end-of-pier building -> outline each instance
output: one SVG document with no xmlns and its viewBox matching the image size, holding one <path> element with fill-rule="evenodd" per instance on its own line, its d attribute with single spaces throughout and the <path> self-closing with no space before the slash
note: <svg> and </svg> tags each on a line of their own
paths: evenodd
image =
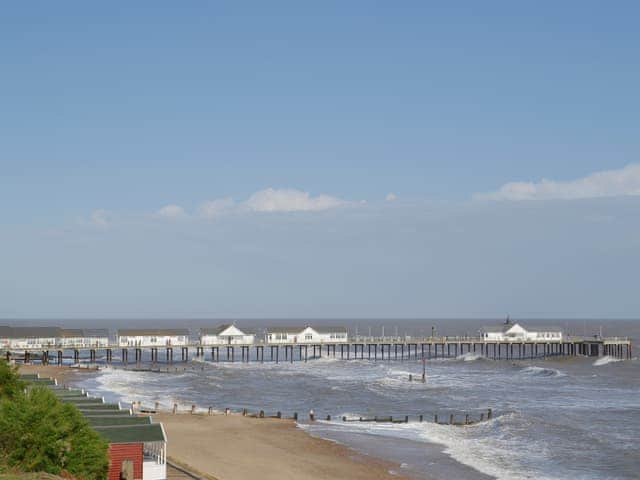
<svg viewBox="0 0 640 480">
<path fill-rule="evenodd" d="M 121 347 L 158 347 L 187 346 L 189 343 L 189 333 L 188 329 L 120 329 L 117 334 L 118 336 L 118 345 Z"/>
<path fill-rule="evenodd" d="M 252 345 L 255 341 L 255 333 L 245 329 L 241 329 L 234 324 L 227 324 L 212 328 L 204 328 L 200 329 L 200 345 L 204 346 L 227 345 Z"/>
<path fill-rule="evenodd" d="M 103 348 L 109 346 L 109 333 L 108 329 L 62 329 L 57 343 L 60 348 Z"/>
<path fill-rule="evenodd" d="M 266 330 L 265 341 L 268 344 L 289 344 L 293 343 L 300 344 L 344 343 L 348 343 L 348 331 L 346 327 L 337 327 L 331 326 L 319 327 L 303 326 L 299 327 L 293 326 L 285 327 L 273 327 Z"/>
<path fill-rule="evenodd" d="M 489 342 L 562 342 L 564 337 L 563 331 L 560 327 L 550 326 L 538 326 L 534 328 L 527 328 L 518 322 L 514 323 L 507 320 L 503 325 L 483 327 L 482 331 L 482 339 Z"/>
<path fill-rule="evenodd" d="M 56 347 L 61 334 L 61 329 L 58 327 L 16 327 L 0 326 L 0 346 L 10 349 L 18 349 L 37 348 Z"/>
</svg>

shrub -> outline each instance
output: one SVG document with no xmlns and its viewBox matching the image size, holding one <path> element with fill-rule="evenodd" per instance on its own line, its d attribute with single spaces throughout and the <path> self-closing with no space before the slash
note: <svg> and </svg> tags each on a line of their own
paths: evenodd
<svg viewBox="0 0 640 480">
<path fill-rule="evenodd" d="M 7 387 L 13 380 L 13 376 L 8 374 L 0 378 L 0 382 L 7 378 L 7 384 L 0 383 L 0 392 L 12 391 L 11 395 L 4 393 L 0 399 L 0 463 L 25 472 L 46 472 L 54 474 L 66 473 L 77 478 L 92 480 L 103 480 L 107 476 L 108 466 L 107 443 L 91 428 L 86 420 L 75 406 L 61 402 L 51 391 L 43 387 L 30 388 L 25 392 L 19 388 Z M 2 365 L 0 365 L 0 375 L 3 375 Z"/>
<path fill-rule="evenodd" d="M 25 384 L 20 380 L 17 367 L 9 365 L 5 360 L 0 360 L 0 399 L 5 398 L 13 398 L 23 391 Z"/>
</svg>

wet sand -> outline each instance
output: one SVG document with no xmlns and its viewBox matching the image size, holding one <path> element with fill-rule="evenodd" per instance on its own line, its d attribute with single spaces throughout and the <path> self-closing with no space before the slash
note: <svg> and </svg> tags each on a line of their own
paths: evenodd
<svg viewBox="0 0 640 480">
<path fill-rule="evenodd" d="M 163 422 L 168 438 L 168 448 L 169 458 L 202 473 L 210 475 L 220 480 L 241 480 L 255 478 L 266 480 L 299 479 L 318 480 L 333 479 L 380 480 L 405 478 L 389 471 L 399 471 L 399 466 L 361 454 L 341 445 L 314 437 L 299 429 L 292 420 L 250 418 L 239 415 L 222 415 L 156 414 L 153 421 Z"/>
</svg>

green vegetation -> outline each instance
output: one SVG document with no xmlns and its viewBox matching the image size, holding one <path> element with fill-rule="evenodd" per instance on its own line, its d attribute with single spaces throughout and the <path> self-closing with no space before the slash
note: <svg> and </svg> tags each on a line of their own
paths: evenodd
<svg viewBox="0 0 640 480">
<path fill-rule="evenodd" d="M 71 404 L 61 402 L 50 390 L 40 386 L 25 389 L 24 383 L 20 381 L 17 371 L 0 359 L 0 464 L 22 472 L 43 472 L 89 480 L 102 480 L 106 478 L 108 467 L 107 444 L 91 427 L 76 407 Z"/>
</svg>

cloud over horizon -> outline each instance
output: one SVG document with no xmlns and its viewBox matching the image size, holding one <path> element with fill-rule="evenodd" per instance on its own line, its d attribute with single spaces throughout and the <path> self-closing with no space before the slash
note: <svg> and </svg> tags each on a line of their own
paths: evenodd
<svg viewBox="0 0 640 480">
<path fill-rule="evenodd" d="M 168 218 L 178 218 L 186 216 L 185 210 L 180 206 L 174 204 L 170 204 L 163 207 L 157 211 L 157 215 L 161 217 Z"/>
<path fill-rule="evenodd" d="M 564 200 L 619 196 L 640 195 L 640 164 L 630 164 L 620 169 L 596 172 L 581 178 L 569 181 L 556 181 L 543 179 L 539 182 L 508 182 L 494 192 L 475 194 L 473 199 L 482 200 L 509 201 L 540 200 Z"/>
<path fill-rule="evenodd" d="M 89 217 L 89 222 L 92 226 L 100 228 L 107 228 L 111 221 L 111 216 L 108 211 L 101 209 L 92 211 Z"/>
<path fill-rule="evenodd" d="M 294 189 L 279 189 L 267 188 L 251 195 L 243 204 L 247 208 L 252 211 L 261 212 L 316 212 L 346 205 L 348 202 L 333 196 L 323 194 L 313 197 L 307 192 Z"/>
</svg>

